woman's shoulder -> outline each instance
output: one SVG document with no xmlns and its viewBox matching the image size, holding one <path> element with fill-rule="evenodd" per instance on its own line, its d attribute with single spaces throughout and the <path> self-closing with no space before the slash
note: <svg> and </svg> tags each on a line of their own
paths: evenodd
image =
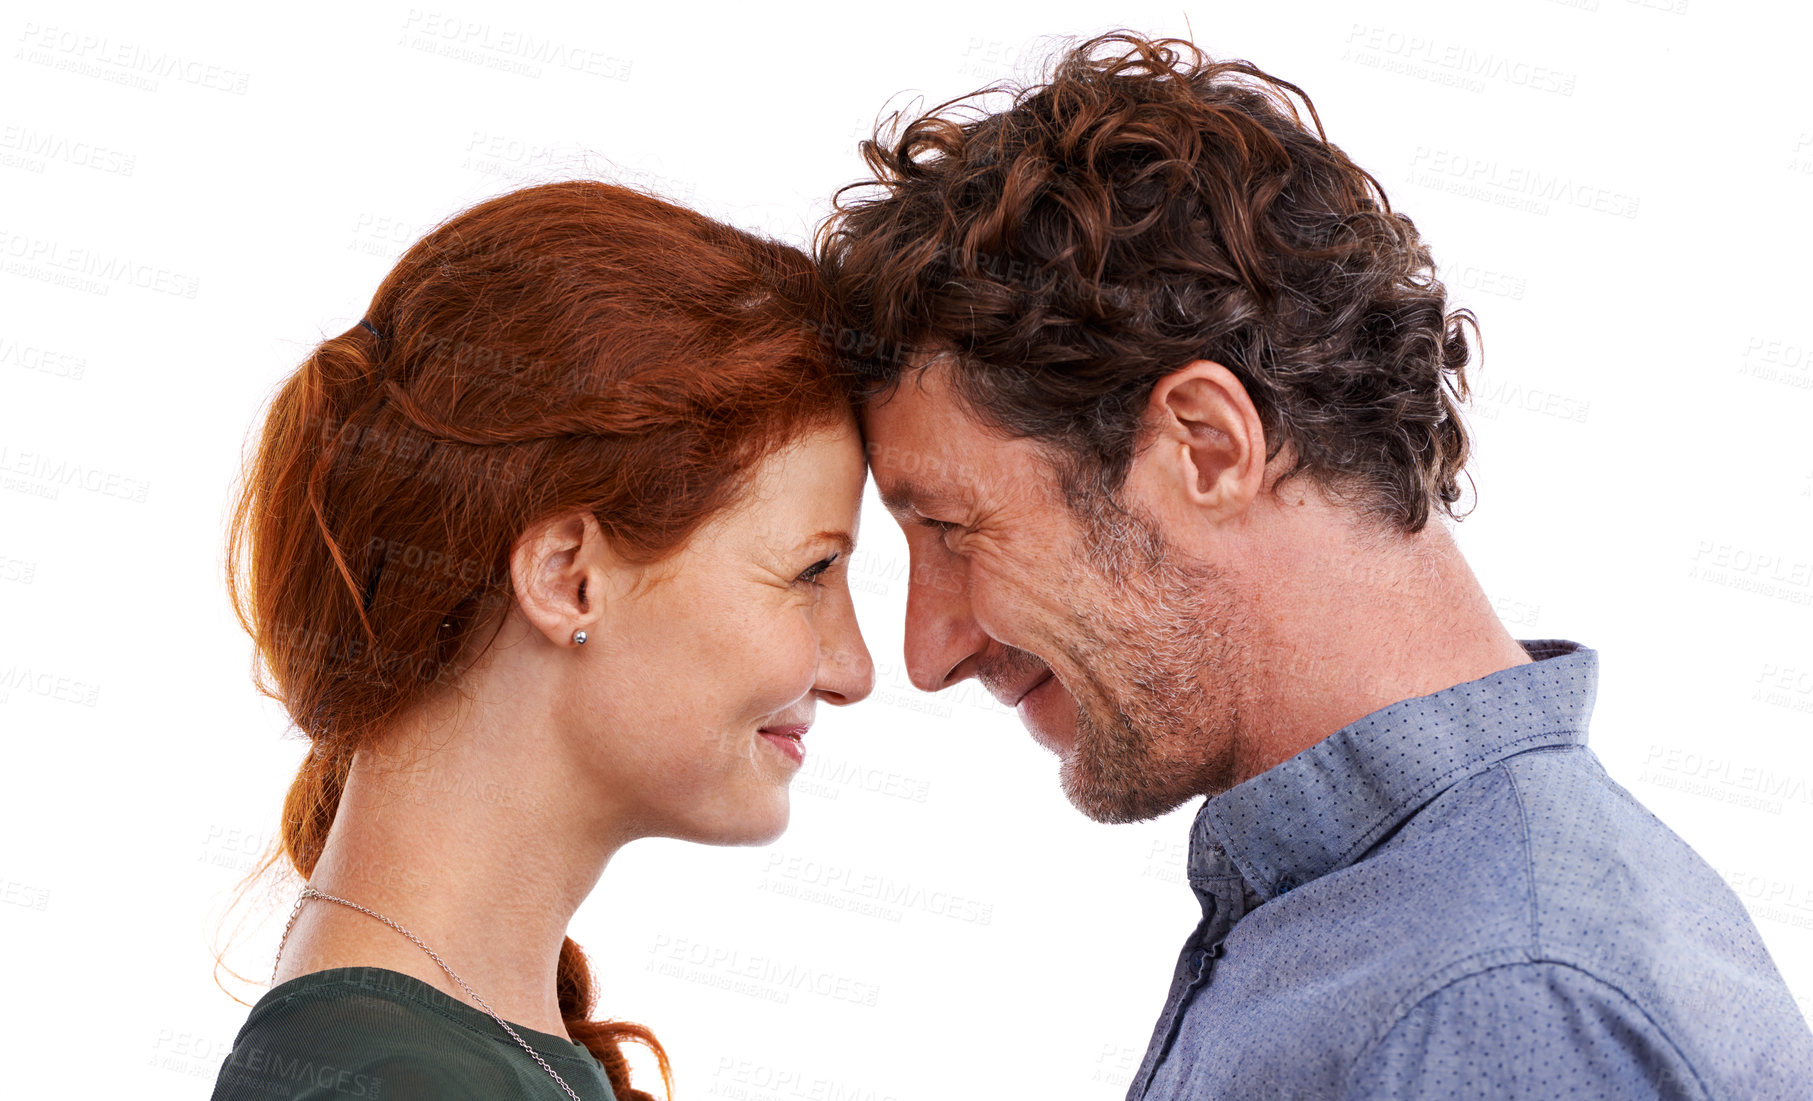
<svg viewBox="0 0 1813 1101">
<path fill-rule="evenodd" d="M 212 1101 L 406 1101 L 489 1101 L 496 1098 L 565 1098 L 565 1092 L 484 1013 L 411 976 L 383 968 L 345 967 L 316 972 L 277 985 L 254 1005 L 218 1075 Z M 601 1067 L 582 1049 L 566 1041 L 519 1029 L 582 1098 L 610 1101 L 612 1095 Z"/>
</svg>

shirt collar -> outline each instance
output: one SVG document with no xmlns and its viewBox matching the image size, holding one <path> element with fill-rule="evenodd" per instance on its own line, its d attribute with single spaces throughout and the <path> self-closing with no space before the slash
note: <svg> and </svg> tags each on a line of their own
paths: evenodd
<svg viewBox="0 0 1813 1101">
<path fill-rule="evenodd" d="M 1428 695 L 1397 702 L 1359 719 L 1276 766 L 1204 802 L 1191 828 L 1189 876 L 1193 884 L 1225 875 L 1231 862 L 1259 903 L 1353 863 L 1376 842 L 1450 786 L 1486 770 L 1507 756 L 1542 746 L 1584 744 L 1597 684 L 1597 652 L 1567 640 L 1518 640 L 1533 661 Z"/>
</svg>

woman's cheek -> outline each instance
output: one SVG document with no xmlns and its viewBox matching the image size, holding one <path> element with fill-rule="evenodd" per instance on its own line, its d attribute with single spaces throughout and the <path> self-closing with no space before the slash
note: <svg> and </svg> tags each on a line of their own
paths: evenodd
<svg viewBox="0 0 1813 1101">
<path fill-rule="evenodd" d="M 765 652 L 769 678 L 778 699 L 775 708 L 786 707 L 804 698 L 810 691 L 816 679 L 819 660 L 819 639 L 808 615 L 801 615 L 774 633 Z"/>
</svg>

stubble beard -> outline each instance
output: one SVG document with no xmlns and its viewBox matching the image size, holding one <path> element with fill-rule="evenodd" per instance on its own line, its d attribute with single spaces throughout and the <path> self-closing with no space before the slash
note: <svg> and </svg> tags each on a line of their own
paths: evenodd
<svg viewBox="0 0 1813 1101">
<path fill-rule="evenodd" d="M 1164 814 L 1196 795 L 1217 793 L 1232 786 L 1242 706 L 1250 683 L 1240 602 L 1226 575 L 1209 564 L 1188 560 L 1168 547 L 1156 527 L 1139 517 L 1121 513 L 1111 523 L 1093 519 L 1077 565 L 1090 582 L 1069 608 L 1077 636 L 1072 650 L 1084 670 L 1085 683 L 1077 685 L 1076 744 L 1060 766 L 1060 781 L 1068 799 L 1089 818 L 1106 823 L 1138 822 Z"/>
</svg>

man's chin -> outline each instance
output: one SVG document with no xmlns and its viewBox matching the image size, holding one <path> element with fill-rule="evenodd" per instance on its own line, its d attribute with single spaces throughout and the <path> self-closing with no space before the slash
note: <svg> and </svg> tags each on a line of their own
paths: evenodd
<svg viewBox="0 0 1813 1101">
<path fill-rule="evenodd" d="M 1062 761 L 1068 760 L 1075 748 L 1075 731 L 1053 731 L 1049 729 L 1031 725 L 1026 725 L 1025 729 L 1036 744 L 1056 756 Z"/>
<path fill-rule="evenodd" d="M 1074 752 L 1062 760 L 1059 771 L 1060 784 L 1067 798 L 1079 811 L 1092 820 L 1106 824 L 1129 824 L 1158 818 L 1182 805 L 1192 797 L 1190 793 L 1178 794 L 1154 791 L 1136 784 L 1115 783 L 1107 780 L 1080 759 Z"/>
</svg>

